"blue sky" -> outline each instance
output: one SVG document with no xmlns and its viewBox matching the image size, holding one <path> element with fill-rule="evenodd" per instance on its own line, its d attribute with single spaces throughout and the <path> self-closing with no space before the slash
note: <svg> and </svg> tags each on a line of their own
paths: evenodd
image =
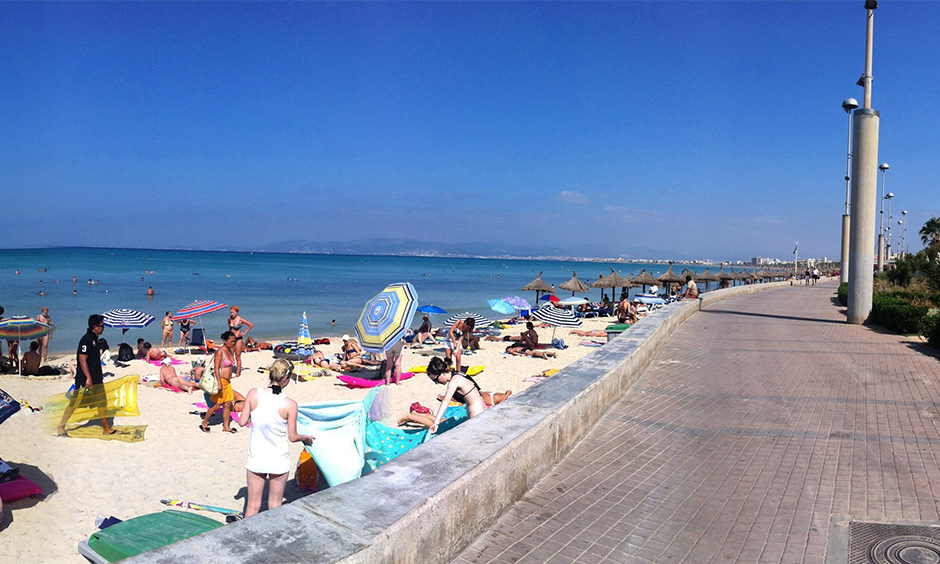
<svg viewBox="0 0 940 564">
<path fill-rule="evenodd" d="M 374 237 L 484 243 L 513 240 L 565 248 L 595 248 L 600 256 L 645 256 L 650 248 L 668 256 L 737 259 L 759 255 L 789 258 L 798 239 L 801 256 L 839 256 L 847 118 L 839 106 L 845 97 L 863 98 L 856 81 L 864 69 L 865 13 L 862 0 L 831 2 L 398 2 L 2 3 L 0 14 L 0 183 L 5 203 L 3 248 L 66 245 L 244 248 L 292 239 L 336 241 Z M 908 248 L 920 249 L 916 231 L 938 208 L 940 118 L 929 102 L 940 89 L 940 3 L 883 1 L 875 16 L 873 107 L 882 113 L 879 161 L 889 161 L 888 190 L 896 194 L 892 211 L 909 210 Z"/>
</svg>

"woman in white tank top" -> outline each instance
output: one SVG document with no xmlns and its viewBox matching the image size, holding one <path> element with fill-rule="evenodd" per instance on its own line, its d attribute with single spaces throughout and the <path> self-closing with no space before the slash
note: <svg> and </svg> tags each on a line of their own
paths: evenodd
<svg viewBox="0 0 940 564">
<path fill-rule="evenodd" d="M 277 359 L 269 368 L 270 387 L 266 388 L 254 388 L 250 390 L 243 405 L 239 423 L 243 427 L 252 424 L 247 465 L 247 488 L 248 492 L 245 517 L 259 513 L 265 481 L 269 480 L 268 508 L 272 509 L 281 505 L 290 467 L 290 442 L 301 442 L 309 446 L 315 438 L 307 435 L 298 435 L 296 431 L 297 403 L 281 393 L 290 381 L 293 370 L 293 364 L 283 359 Z"/>
</svg>

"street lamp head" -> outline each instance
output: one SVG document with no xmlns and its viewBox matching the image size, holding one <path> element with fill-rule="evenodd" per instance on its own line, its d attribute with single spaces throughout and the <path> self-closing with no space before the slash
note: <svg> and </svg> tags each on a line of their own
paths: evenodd
<svg viewBox="0 0 940 564">
<path fill-rule="evenodd" d="M 842 107 L 846 113 L 850 113 L 854 109 L 858 108 L 859 105 L 856 99 L 852 98 L 846 98 L 842 103 Z"/>
<path fill-rule="evenodd" d="M 877 9 L 878 5 L 877 0 L 865 0 L 864 6 L 866 10 L 873 10 Z"/>
<path fill-rule="evenodd" d="M 894 197 L 894 194 L 889 192 L 890 193 L 886 194 L 885 198 L 890 200 L 891 199 Z"/>
<path fill-rule="evenodd" d="M 888 164 L 889 163 L 884 162 L 886 163 L 881 163 L 879 166 L 879 170 L 885 171 L 889 169 L 890 168 Z"/>
<path fill-rule="evenodd" d="M 908 213 L 908 211 L 906 210 L 904 210 L 900 213 L 902 213 L 902 216 L 906 216 Z"/>
<path fill-rule="evenodd" d="M 902 220 L 898 220 L 898 225 L 903 225 L 903 221 Z"/>
</svg>

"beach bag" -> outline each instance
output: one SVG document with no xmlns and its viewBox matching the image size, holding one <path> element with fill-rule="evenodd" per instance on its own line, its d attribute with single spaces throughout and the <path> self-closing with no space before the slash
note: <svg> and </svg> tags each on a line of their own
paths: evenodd
<svg viewBox="0 0 940 564">
<path fill-rule="evenodd" d="M 117 360 L 123 362 L 127 362 L 135 359 L 135 354 L 133 348 L 129 344 L 125 343 L 120 343 L 119 350 Z"/>
<path fill-rule="evenodd" d="M 218 383 L 213 371 L 212 370 L 208 370 L 203 373 L 202 378 L 198 381 L 199 388 L 203 391 L 211 395 L 215 394 L 218 389 Z"/>
<path fill-rule="evenodd" d="M 562 338 L 553 338 L 551 344 L 552 347 L 558 349 L 563 349 L 567 348 Z"/>
</svg>

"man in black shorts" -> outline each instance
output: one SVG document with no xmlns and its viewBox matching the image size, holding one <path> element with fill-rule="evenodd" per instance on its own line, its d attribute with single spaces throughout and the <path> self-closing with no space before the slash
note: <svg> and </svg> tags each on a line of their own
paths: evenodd
<svg viewBox="0 0 940 564">
<path fill-rule="evenodd" d="M 102 422 L 103 434 L 108 435 L 118 432 L 110 427 L 106 411 L 107 402 L 103 383 L 103 377 L 98 340 L 104 329 L 103 316 L 93 313 L 88 319 L 88 330 L 79 343 L 77 351 L 77 363 L 74 383 L 75 391 L 56 431 L 56 436 L 66 436 L 66 426 L 76 407 L 97 407 Z"/>
</svg>

